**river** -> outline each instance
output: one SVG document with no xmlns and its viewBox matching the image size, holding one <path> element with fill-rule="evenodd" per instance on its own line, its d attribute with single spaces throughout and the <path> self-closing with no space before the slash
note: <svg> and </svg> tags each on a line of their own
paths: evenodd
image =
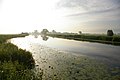
<svg viewBox="0 0 120 80">
<path fill-rule="evenodd" d="M 39 36 L 36 38 L 33 36 L 27 36 L 24 38 L 15 38 L 11 39 L 11 43 L 15 44 L 16 45 L 20 48 L 25 49 L 31 52 L 32 52 L 34 59 L 35 57 L 36 63 L 38 66 L 46 71 L 43 72 L 47 74 L 48 75 L 44 75 L 44 79 L 47 79 L 51 77 L 51 75 L 57 77 L 58 79 L 61 78 L 56 75 L 57 74 L 62 75 L 65 70 L 67 72 L 68 65 L 59 67 L 61 66 L 58 67 L 58 64 L 64 65 L 67 63 L 70 67 L 72 63 L 73 64 L 71 61 L 72 59 L 74 63 L 74 65 L 79 66 L 77 62 L 76 64 L 76 61 L 80 61 L 78 57 L 81 56 L 85 56 L 90 58 L 94 58 L 94 59 L 109 65 L 113 67 L 120 67 L 120 46 L 117 46 L 105 44 L 97 43 L 82 41 L 69 40 L 65 39 L 56 38 L 48 37 L 44 36 L 44 37 Z M 68 73 L 64 73 L 65 77 L 69 76 Z M 51 73 L 47 71 L 51 71 L 52 69 L 52 73 Z M 73 78 L 70 78 L 71 80 L 75 77 L 71 77 Z M 51 68 L 51 70 L 47 70 L 50 68 Z M 75 75 L 73 71 L 73 76 Z M 76 78 L 80 79 L 81 78 L 77 77 Z M 73 68 L 77 68 L 79 67 L 75 67 Z M 71 63 L 71 64 L 69 63 L 70 61 Z M 67 78 L 66 78 L 66 79 L 70 80 Z M 89 59 L 88 62 L 89 64 Z M 56 71 L 56 74 L 54 74 L 55 73 Z M 60 68 L 62 67 L 62 69 Z M 54 72 L 53 70 L 54 68 Z M 94 63 L 94 60 L 93 61 Z M 40 65 L 41 64 L 43 65 Z"/>
</svg>

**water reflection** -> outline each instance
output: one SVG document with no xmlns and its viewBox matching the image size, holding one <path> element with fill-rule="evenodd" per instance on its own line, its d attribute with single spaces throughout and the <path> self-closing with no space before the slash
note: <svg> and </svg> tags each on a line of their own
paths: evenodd
<svg viewBox="0 0 120 80">
<path fill-rule="evenodd" d="M 18 38 L 12 39 L 14 42 L 15 43 L 18 45 L 19 44 L 24 47 L 27 47 L 28 50 L 30 48 L 26 45 L 33 44 L 37 44 L 46 46 L 52 48 L 59 49 L 64 51 L 71 52 L 77 54 L 81 54 L 89 56 L 96 57 L 98 59 L 104 60 L 108 60 L 110 63 L 114 63 L 118 65 L 119 64 L 120 66 L 120 54 L 119 49 L 120 51 L 120 46 L 116 46 L 103 44 L 97 43 L 87 42 L 77 41 L 64 39 L 56 38 L 49 37 L 49 38 L 46 36 L 45 35 L 37 36 L 39 38 L 34 38 L 34 36 L 30 35 L 32 36 L 28 36 L 24 38 Z"/>
<path fill-rule="evenodd" d="M 39 35 L 34 35 L 34 38 L 38 38 Z"/>
<path fill-rule="evenodd" d="M 41 37 L 43 41 L 46 41 L 50 38 L 45 35 L 41 35 Z M 38 35 L 34 35 L 33 34 L 34 38 L 38 38 L 40 36 Z"/>
<path fill-rule="evenodd" d="M 41 34 L 42 40 L 46 41 L 50 38 L 45 35 L 42 35 Z"/>
<path fill-rule="evenodd" d="M 15 44 L 20 48 L 25 49 L 31 52 L 35 60 L 37 65 L 44 71 L 44 76 L 42 77 L 46 79 L 43 80 L 52 80 L 54 79 L 49 79 L 52 77 L 57 77 L 57 79 L 61 80 L 80 80 L 82 76 L 78 76 L 82 74 L 83 74 L 83 78 L 84 77 L 84 73 L 86 76 L 86 72 L 91 75 L 98 75 L 100 76 L 100 74 L 102 75 L 104 76 L 104 74 L 101 74 L 102 73 L 107 72 L 103 70 L 108 70 L 101 67 L 103 66 L 99 65 L 100 63 L 92 61 L 90 59 L 79 56 L 80 55 L 79 54 L 88 55 L 86 56 L 91 56 L 99 58 L 105 62 L 107 63 L 108 62 L 113 65 L 115 64 L 118 68 L 120 65 L 120 54 L 119 52 L 120 48 L 119 46 L 115 46 L 103 44 L 86 42 L 70 40 L 63 39 L 57 38 L 51 38 L 50 36 L 48 41 L 48 37 L 44 35 L 38 36 L 38 35 L 36 36 L 28 36 L 24 38 L 15 38 L 10 41 Z M 67 51 L 72 52 L 72 53 L 70 53 L 59 51 L 53 48 L 55 48 Z M 73 55 L 71 54 L 73 53 L 77 53 L 78 55 Z M 91 73 L 90 69 L 94 71 Z M 101 73 L 99 74 L 99 71 Z M 77 79 L 72 79 L 75 78 Z M 38 38 L 35 38 L 36 37 Z M 62 79 L 63 78 L 65 79 Z M 83 80 L 85 79 L 82 79 Z"/>
<path fill-rule="evenodd" d="M 34 36 L 34 38 L 39 38 L 37 37 L 41 34 L 36 30 L 32 33 L 30 34 Z"/>
</svg>

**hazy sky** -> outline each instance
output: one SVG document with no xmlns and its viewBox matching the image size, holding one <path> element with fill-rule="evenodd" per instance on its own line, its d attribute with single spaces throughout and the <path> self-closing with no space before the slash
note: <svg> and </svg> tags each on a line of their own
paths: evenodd
<svg viewBox="0 0 120 80">
<path fill-rule="evenodd" d="M 63 32 L 64 31 L 74 32 L 78 32 L 79 30 L 83 32 L 103 33 L 107 32 L 106 31 L 106 30 L 111 29 L 115 31 L 113 32 L 120 32 L 120 0 L 0 0 L 0 33 L 13 33 L 26 32 L 30 32 L 36 30 L 40 31 L 44 28 L 46 28 L 51 31 L 51 30 L 55 29 L 54 30 Z"/>
</svg>

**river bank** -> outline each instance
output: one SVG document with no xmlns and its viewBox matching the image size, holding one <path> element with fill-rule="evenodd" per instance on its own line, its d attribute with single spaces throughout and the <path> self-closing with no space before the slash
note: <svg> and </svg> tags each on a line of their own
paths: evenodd
<svg viewBox="0 0 120 80">
<path fill-rule="evenodd" d="M 100 35 L 94 34 L 47 34 L 48 36 L 60 38 L 68 39 L 72 40 L 83 41 L 94 42 L 107 44 L 116 45 L 120 46 L 120 36 L 116 35 L 112 36 L 110 36 L 99 34 Z"/>
<path fill-rule="evenodd" d="M 34 69 L 35 65 L 35 62 L 31 53 L 25 50 L 21 49 L 14 45 L 6 41 L 9 39 L 19 37 L 24 37 L 28 35 L 26 34 L 19 34 L 5 35 L 1 34 L 3 35 L 0 35 L 0 80 L 15 80 L 13 79 L 18 80 L 30 80 L 32 78 L 37 80 L 41 79 L 41 74 L 39 79 L 37 78 L 39 77 L 36 77 L 35 73 L 31 70 Z"/>
</svg>

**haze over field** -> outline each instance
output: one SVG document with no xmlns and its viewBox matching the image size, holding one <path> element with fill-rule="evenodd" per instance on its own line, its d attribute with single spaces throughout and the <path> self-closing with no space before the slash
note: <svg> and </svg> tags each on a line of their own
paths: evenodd
<svg viewBox="0 0 120 80">
<path fill-rule="evenodd" d="M 120 0 L 92 0 L 92 3 L 91 0 L 0 0 L 0 33 L 13 33 L 26 32 L 30 32 L 36 30 L 43 30 L 41 29 L 46 28 L 49 30 L 55 29 L 53 30 L 64 32 L 62 31 L 77 32 L 80 30 L 83 32 L 104 33 L 107 31 L 105 30 L 111 29 L 115 31 L 116 33 L 120 31 Z"/>
</svg>

